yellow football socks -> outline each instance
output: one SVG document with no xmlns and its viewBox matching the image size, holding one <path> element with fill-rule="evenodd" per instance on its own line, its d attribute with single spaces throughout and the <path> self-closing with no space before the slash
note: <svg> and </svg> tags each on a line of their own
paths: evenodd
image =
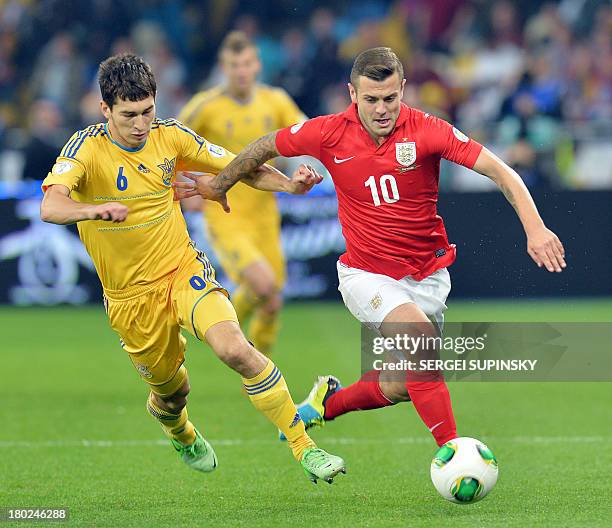
<svg viewBox="0 0 612 528">
<path fill-rule="evenodd" d="M 263 371 L 251 379 L 242 378 L 245 390 L 254 406 L 261 412 L 284 433 L 295 458 L 300 462 L 304 450 L 316 446 L 305 430 L 304 423 L 300 418 L 281 372 L 270 360 Z"/>
<path fill-rule="evenodd" d="M 161 409 L 153 400 L 153 393 L 150 393 L 147 403 L 147 410 L 153 417 L 157 419 L 167 436 L 176 440 L 185 445 L 190 445 L 195 442 L 196 436 L 193 424 L 188 419 L 188 414 L 185 406 L 179 414 L 174 414 Z"/>
</svg>

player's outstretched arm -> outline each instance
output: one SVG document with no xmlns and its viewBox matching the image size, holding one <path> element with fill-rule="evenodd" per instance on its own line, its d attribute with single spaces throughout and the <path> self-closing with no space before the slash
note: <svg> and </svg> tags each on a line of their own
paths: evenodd
<svg viewBox="0 0 612 528">
<path fill-rule="evenodd" d="M 176 196 L 181 199 L 199 195 L 206 199 L 219 202 L 226 212 L 230 211 L 226 195 L 227 191 L 240 180 L 260 190 L 269 191 L 288 192 L 294 194 L 302 194 L 309 191 L 314 185 L 322 181 L 322 177 L 310 166 L 302 165 L 295 171 L 292 178 L 287 178 L 284 174 L 272 167 L 264 164 L 268 160 L 279 155 L 276 145 L 276 130 L 253 142 L 246 147 L 224 168 L 214 178 L 204 175 L 199 176 L 184 174 L 194 183 L 173 182 Z"/>
<path fill-rule="evenodd" d="M 277 169 L 269 165 L 265 164 L 242 179 L 243 182 L 255 188 L 263 191 L 280 192 L 286 192 L 292 194 L 304 194 L 310 190 L 316 184 L 320 183 L 324 179 L 311 165 L 300 164 L 290 179 Z"/>
<path fill-rule="evenodd" d="M 545 266 L 549 272 L 561 272 L 566 266 L 564 248 L 557 235 L 546 227 L 526 186 L 518 174 L 504 162 L 484 147 L 472 169 L 488 177 L 495 182 L 516 211 L 521 221 L 527 236 L 528 253 L 539 267 Z"/>
<path fill-rule="evenodd" d="M 273 192 L 286 192 L 292 194 L 304 194 L 311 190 L 314 185 L 322 182 L 323 178 L 312 166 L 301 164 L 294 172 L 291 179 L 270 165 L 263 165 L 242 179 L 243 182 L 259 190 Z M 204 173 L 199 174 L 184 172 L 183 177 L 191 181 L 175 181 L 173 185 L 176 199 L 180 199 L 182 202 L 198 197 L 202 197 L 219 201 L 226 212 L 231 212 L 224 193 L 220 199 L 210 198 L 217 195 L 213 184 L 215 176 Z"/>
<path fill-rule="evenodd" d="M 41 210 L 40 215 L 42 220 L 46 222 L 65 225 L 87 220 L 95 220 L 100 219 L 115 222 L 122 222 L 127 218 L 128 212 L 128 208 L 124 205 L 116 203 L 108 203 L 97 205 L 86 204 L 77 202 L 73 200 L 69 197 L 70 191 L 66 186 L 59 184 L 55 184 L 48 187 L 44 195 L 41 205 Z"/>
<path fill-rule="evenodd" d="M 213 187 L 221 193 L 225 193 L 240 180 L 247 178 L 267 161 L 279 155 L 276 145 L 276 130 L 256 140 L 245 147 L 213 180 Z"/>
<path fill-rule="evenodd" d="M 206 189 L 199 193 L 203 198 L 219 202 L 227 213 L 230 211 L 227 201 L 226 192 L 241 179 L 247 178 L 261 167 L 268 160 L 279 155 L 276 145 L 276 130 L 262 137 L 248 145 L 214 178 L 208 182 Z"/>
</svg>

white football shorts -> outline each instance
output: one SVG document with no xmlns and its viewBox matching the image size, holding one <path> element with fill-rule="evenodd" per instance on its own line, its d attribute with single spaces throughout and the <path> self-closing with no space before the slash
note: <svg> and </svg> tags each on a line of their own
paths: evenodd
<svg viewBox="0 0 612 528">
<path fill-rule="evenodd" d="M 451 288 L 450 276 L 447 268 L 441 268 L 421 281 L 414 280 L 410 275 L 398 280 L 387 276 L 349 267 L 338 261 L 337 266 L 339 282 L 338 288 L 349 311 L 362 323 L 372 329 L 377 331 L 387 315 L 395 308 L 406 303 L 414 303 L 442 330 L 444 319 L 444 312 L 447 308 L 445 303 Z"/>
</svg>

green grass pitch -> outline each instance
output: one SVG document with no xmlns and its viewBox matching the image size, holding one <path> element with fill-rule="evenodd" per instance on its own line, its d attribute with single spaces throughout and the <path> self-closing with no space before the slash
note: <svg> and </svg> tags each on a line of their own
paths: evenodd
<svg viewBox="0 0 612 528">
<path fill-rule="evenodd" d="M 257 527 L 262 526 L 391 527 L 448 526 L 459 527 L 610 526 L 612 452 L 611 385 L 607 383 L 453 383 L 451 389 L 460 434 L 479 437 L 493 449 L 501 465 L 497 488 L 479 504 L 461 506 L 446 502 L 437 495 L 429 479 L 429 463 L 436 446 L 410 404 L 348 415 L 312 434 L 321 446 L 346 458 L 349 471 L 332 485 L 309 483 L 283 443 L 277 443 L 275 430 L 255 411 L 240 390 L 240 379 L 215 359 L 208 348 L 191 340 L 187 360 L 192 386 L 189 408 L 192 419 L 215 446 L 221 466 L 211 475 L 199 474 L 182 465 L 154 420 L 144 412 L 146 390 L 106 322 L 102 307 L 41 309 L 1 308 L 2 344 L 0 390 L 0 507 L 70 507 L 69 526 L 104 527 Z M 317 374 L 335 373 L 345 383 L 354 381 L 359 373 L 359 326 L 340 303 L 291 305 L 284 310 L 282 335 L 274 356 L 298 402 L 305 396 Z M 461 302 L 449 301 L 448 321 L 612 321 L 612 301 Z"/>
</svg>

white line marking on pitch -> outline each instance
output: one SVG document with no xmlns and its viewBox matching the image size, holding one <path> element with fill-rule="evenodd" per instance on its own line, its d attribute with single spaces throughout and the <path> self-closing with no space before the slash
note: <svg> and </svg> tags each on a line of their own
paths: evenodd
<svg viewBox="0 0 612 528">
<path fill-rule="evenodd" d="M 168 441 L 163 439 L 151 440 L 98 440 L 82 439 L 80 440 L 27 441 L 0 441 L 0 448 L 38 448 L 57 447 L 61 448 L 72 447 L 103 448 L 157 446 L 168 446 Z M 533 443 L 545 444 L 550 443 L 612 443 L 612 437 L 604 436 L 525 436 L 505 437 L 485 436 L 482 441 L 493 443 L 497 441 L 516 444 Z M 409 437 L 385 438 L 333 437 L 325 438 L 324 444 L 353 445 L 384 444 L 388 445 L 399 444 L 431 444 L 432 440 L 428 435 Z M 273 437 L 269 440 L 216 439 L 209 439 L 214 446 L 232 446 L 265 445 L 275 442 Z"/>
</svg>

